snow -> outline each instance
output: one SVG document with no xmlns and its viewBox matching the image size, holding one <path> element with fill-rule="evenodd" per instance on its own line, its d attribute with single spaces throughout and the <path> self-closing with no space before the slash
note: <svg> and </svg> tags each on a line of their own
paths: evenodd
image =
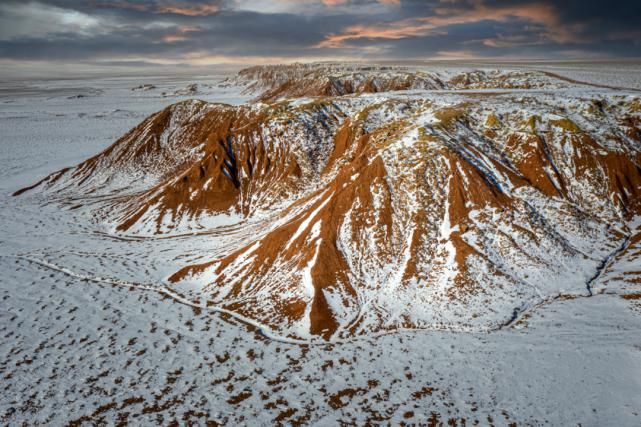
<svg viewBox="0 0 641 427">
<path fill-rule="evenodd" d="M 288 249 L 293 243 L 297 241 L 304 231 L 308 229 L 311 222 L 318 214 L 327 204 L 332 198 L 332 194 L 327 195 L 323 194 L 318 198 L 326 197 L 301 223 L 296 231 L 290 239 L 287 244 L 285 249 Z M 320 221 L 316 224 L 320 225 Z M 312 235 L 314 234 L 312 231 Z"/>
<path fill-rule="evenodd" d="M 424 424 L 435 414 L 443 421 L 504 425 L 638 425 L 641 421 L 641 312 L 617 294 L 636 289 L 621 277 L 640 268 L 632 250 L 625 256 L 600 222 L 574 223 L 566 205 L 548 203 L 532 194 L 513 192 L 544 218 L 561 215 L 554 230 L 558 240 L 542 242 L 539 248 L 523 246 L 536 258 L 562 260 L 563 270 L 551 270 L 545 262 L 535 269 L 511 266 L 532 285 L 502 294 L 496 288 L 467 301 L 449 301 L 450 317 L 430 317 L 423 313 L 438 295 L 404 294 L 388 306 L 397 315 L 411 295 L 415 296 L 411 318 L 425 319 L 421 329 L 387 331 L 328 342 L 300 341 L 220 305 L 206 306 L 200 286 L 170 285 L 165 280 L 178 266 L 213 260 L 239 239 L 251 243 L 239 261 L 246 262 L 258 248 L 265 218 L 247 221 L 233 214 L 200 218 L 201 230 L 192 229 L 194 222 L 186 218 L 182 232 L 157 235 L 143 227 L 121 234 L 98 227 L 81 211 L 60 209 L 38 194 L 15 198 L 8 194 L 64 166 L 70 166 L 98 152 L 150 114 L 176 100 L 160 96 L 161 90 L 170 93 L 196 81 L 153 81 L 159 90 L 131 91 L 140 81 L 118 80 L 33 82 L 28 90 L 3 92 L 0 102 L 0 258 L 0 321 L 3 392 L 0 398 L 0 418 L 3 424 L 66 424 L 85 416 L 113 424 L 128 411 L 130 423 L 145 425 L 212 420 L 225 424 L 272 425 L 280 415 L 288 422 L 305 415 L 305 423 L 319 425 L 375 423 L 376 413 L 394 426 L 402 422 Z M 460 313 L 487 308 L 486 301 L 499 295 L 506 299 L 500 309 L 519 307 L 525 315 L 512 325 L 490 332 L 460 322 Z M 315 292 L 308 277 L 319 253 L 321 220 L 313 221 L 332 195 L 328 195 L 301 224 L 290 243 L 305 235 L 316 251 L 304 270 L 307 299 Z M 372 287 L 394 277 L 409 260 L 403 256 L 397 266 L 386 263 L 377 278 L 378 263 L 365 264 L 372 272 L 371 281 L 358 297 L 368 304 L 363 311 L 377 306 Z M 492 216 L 495 229 L 519 240 L 513 226 L 532 227 L 524 218 L 501 219 L 496 212 L 476 210 L 469 214 L 470 221 L 482 225 L 484 216 Z M 350 246 L 351 226 L 345 222 L 336 243 L 351 264 L 359 263 L 359 246 Z M 353 306 L 346 307 L 339 294 L 324 291 L 328 303 L 341 318 L 354 319 Z M 207 100 L 244 101 L 233 89 L 212 87 Z M 451 224 L 448 208 L 440 214 L 439 234 L 445 241 L 461 228 Z M 605 258 L 607 264 L 593 284 L 594 296 L 586 297 L 585 281 Z M 385 163 L 399 180 L 405 176 L 392 152 Z M 480 278 L 494 273 L 471 257 L 469 266 Z M 444 101 L 458 101 L 457 94 L 408 94 L 406 99 L 443 96 Z M 514 101 L 505 93 L 494 104 L 501 113 Z M 408 248 L 416 230 L 400 232 L 403 250 Z M 498 259 L 503 247 L 498 237 L 489 245 Z M 502 313 L 490 313 L 480 324 L 489 324 L 504 317 Z M 399 113 L 388 109 L 371 120 L 387 120 Z M 616 227 L 639 230 L 641 218 Z M 539 94 L 550 102 L 559 102 L 565 95 Z M 469 231 L 462 236 L 470 244 L 481 244 Z M 407 148 L 417 144 L 414 133 L 402 143 Z M 552 298 L 562 290 L 573 298 Z M 87 98 L 67 98 L 85 92 Z M 460 327 L 447 330 L 447 321 Z M 434 124 L 427 112 L 425 125 Z M 364 245 L 374 235 L 364 235 Z M 609 242 L 595 248 L 594 242 Z"/>
</svg>

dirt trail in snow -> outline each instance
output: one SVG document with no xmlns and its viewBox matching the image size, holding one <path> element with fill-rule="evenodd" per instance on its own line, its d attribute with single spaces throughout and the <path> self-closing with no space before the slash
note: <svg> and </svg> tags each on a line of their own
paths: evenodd
<svg viewBox="0 0 641 427">
<path fill-rule="evenodd" d="M 630 244 L 631 240 L 631 236 L 626 236 L 626 237 L 618 249 L 613 252 L 606 257 L 599 266 L 595 275 L 586 282 L 586 286 L 589 293 L 589 296 L 593 296 L 592 288 L 594 283 L 600 279 L 603 274 L 611 264 L 616 257 L 627 250 Z"/>
<path fill-rule="evenodd" d="M 558 74 L 549 71 L 541 70 L 539 71 L 552 78 L 554 78 L 571 83 L 576 84 L 590 86 L 597 88 L 600 88 L 614 90 L 624 90 L 628 91 L 641 92 L 641 90 L 635 88 L 606 85 L 594 83 L 578 80 Z"/>
<path fill-rule="evenodd" d="M 56 271 L 79 280 L 103 284 L 132 288 L 147 291 L 155 292 L 168 297 L 181 304 L 208 311 L 219 313 L 230 316 L 246 325 L 257 329 L 260 334 L 269 339 L 275 341 L 288 344 L 314 344 L 310 341 L 298 340 L 276 334 L 265 325 L 243 316 L 237 313 L 223 308 L 208 306 L 196 303 L 187 299 L 164 287 L 141 284 L 123 281 L 121 280 L 87 276 L 72 271 L 67 268 L 56 265 L 44 260 L 23 256 L 14 256 L 0 255 L 1 256 L 14 258 L 32 263 L 48 269 Z"/>
<path fill-rule="evenodd" d="M 631 241 L 631 235 L 627 235 L 619 247 L 602 260 L 595 273 L 586 283 L 587 295 L 569 295 L 561 294 L 547 298 L 536 304 L 529 306 L 526 305 L 514 308 L 511 318 L 508 321 L 498 328 L 498 330 L 508 328 L 513 326 L 527 314 L 543 306 L 551 303 L 561 298 L 565 298 L 569 297 L 576 298 L 588 298 L 594 296 L 592 288 L 594 283 L 600 279 L 617 256 L 627 250 Z"/>
</svg>

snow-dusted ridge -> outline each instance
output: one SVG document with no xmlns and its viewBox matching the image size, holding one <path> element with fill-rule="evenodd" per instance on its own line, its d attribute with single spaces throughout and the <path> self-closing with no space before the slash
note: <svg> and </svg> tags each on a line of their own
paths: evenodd
<svg viewBox="0 0 641 427">
<path fill-rule="evenodd" d="M 426 91 L 543 90 L 569 89 L 575 87 L 585 88 L 602 86 L 581 82 L 546 71 L 514 69 L 432 69 L 335 63 L 261 66 L 251 67 L 240 71 L 236 77 L 227 79 L 221 83 L 221 87 L 236 86 L 242 88 L 243 93 L 256 96 L 256 100 L 270 102 L 288 98 L 297 98 L 313 96 L 335 96 L 396 91 Z"/>
</svg>

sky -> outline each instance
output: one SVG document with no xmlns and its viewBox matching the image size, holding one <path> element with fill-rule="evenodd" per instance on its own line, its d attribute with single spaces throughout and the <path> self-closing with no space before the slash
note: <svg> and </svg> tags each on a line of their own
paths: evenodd
<svg viewBox="0 0 641 427">
<path fill-rule="evenodd" d="M 195 67 L 216 64 L 252 64 L 328 60 L 372 60 L 497 59 L 584 59 L 641 58 L 641 0 L 265 0 L 0 0 L 0 67 L 7 69 L 26 69 L 126 67 Z"/>
</svg>

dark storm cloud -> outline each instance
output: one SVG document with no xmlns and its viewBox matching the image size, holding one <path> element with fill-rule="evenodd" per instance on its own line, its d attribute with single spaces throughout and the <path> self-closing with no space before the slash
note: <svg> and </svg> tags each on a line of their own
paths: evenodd
<svg viewBox="0 0 641 427">
<path fill-rule="evenodd" d="M 365 58 L 496 57 L 558 57 L 589 55 L 641 57 L 641 31 L 638 24 L 641 14 L 641 3 L 637 0 L 592 1 L 510 0 L 270 0 L 143 0 L 52 0 L 30 1 L 4 0 L 0 5 L 0 58 L 7 60 L 149 61 L 180 62 L 232 60 L 236 58 L 279 59 L 350 57 Z"/>
</svg>

